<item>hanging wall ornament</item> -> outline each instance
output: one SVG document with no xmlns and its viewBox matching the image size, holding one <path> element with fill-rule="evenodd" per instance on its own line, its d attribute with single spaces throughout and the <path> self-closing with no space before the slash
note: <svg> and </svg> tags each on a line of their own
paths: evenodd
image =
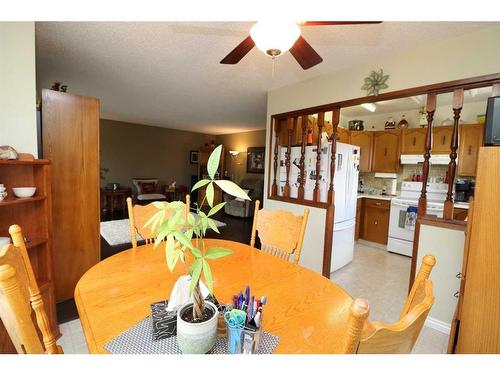
<svg viewBox="0 0 500 375">
<path fill-rule="evenodd" d="M 388 86 L 386 83 L 390 75 L 384 75 L 382 68 L 378 71 L 372 71 L 370 75 L 364 79 L 364 84 L 361 88 L 362 90 L 366 90 L 368 96 L 373 95 L 378 95 L 380 90 L 388 88 Z"/>
</svg>

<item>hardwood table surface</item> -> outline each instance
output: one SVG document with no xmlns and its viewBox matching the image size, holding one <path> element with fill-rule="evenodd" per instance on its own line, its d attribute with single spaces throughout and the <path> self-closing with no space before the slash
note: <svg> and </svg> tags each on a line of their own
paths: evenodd
<svg viewBox="0 0 500 375">
<path fill-rule="evenodd" d="M 324 277 L 305 268 L 277 258 L 244 244 L 226 240 L 204 239 L 207 247 L 221 246 L 233 251 L 233 255 L 210 261 L 214 282 L 214 293 L 219 302 L 230 302 L 233 295 L 245 290 L 246 285 L 250 285 L 252 294 L 259 297 L 266 294 L 268 301 L 263 312 L 263 329 L 280 337 L 275 353 L 337 353 L 344 334 L 352 297 L 340 287 Z M 171 274 L 166 266 L 164 245 L 154 249 L 152 245 L 145 245 L 134 249 L 126 250 L 102 261 L 87 271 L 78 282 L 75 291 L 75 300 L 90 353 L 108 353 L 104 348 L 105 344 L 149 315 L 151 303 L 167 299 L 176 280 L 186 272 L 183 265 L 179 263 Z"/>
</svg>

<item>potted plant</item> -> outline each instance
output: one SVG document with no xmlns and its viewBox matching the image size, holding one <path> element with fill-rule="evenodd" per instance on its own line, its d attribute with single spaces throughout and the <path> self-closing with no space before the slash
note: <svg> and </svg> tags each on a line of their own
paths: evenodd
<svg viewBox="0 0 500 375">
<path fill-rule="evenodd" d="M 184 203 L 179 201 L 171 202 L 155 202 L 155 207 L 159 209 L 145 224 L 158 234 L 155 239 L 154 248 L 164 243 L 167 266 L 171 272 L 179 261 L 183 264 L 190 278 L 189 292 L 194 301 L 183 306 L 177 311 L 177 342 L 183 353 L 199 354 L 208 352 L 215 345 L 217 322 L 217 307 L 212 303 L 204 300 L 200 287 L 201 276 L 209 290 L 213 295 L 213 279 L 209 261 L 221 258 L 231 254 L 230 250 L 219 247 L 206 248 L 203 239 L 208 228 L 220 233 L 212 216 L 225 206 L 225 202 L 214 205 L 214 184 L 227 193 L 241 199 L 250 200 L 247 194 L 237 185 L 231 181 L 215 179 L 219 164 L 222 146 L 218 146 L 211 154 L 208 160 L 207 167 L 209 178 L 200 180 L 193 186 L 192 191 L 205 187 L 205 195 L 200 205 L 196 209 L 196 215 L 190 212 L 186 216 L 186 208 Z M 205 201 L 209 206 L 208 214 L 202 211 Z M 188 260 L 190 264 L 188 269 Z"/>
</svg>

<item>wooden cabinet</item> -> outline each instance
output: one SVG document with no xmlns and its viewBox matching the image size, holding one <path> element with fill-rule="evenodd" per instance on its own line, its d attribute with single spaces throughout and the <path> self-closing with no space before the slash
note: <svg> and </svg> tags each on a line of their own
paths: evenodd
<svg viewBox="0 0 500 375">
<path fill-rule="evenodd" d="M 356 242 L 360 237 L 362 228 L 363 214 L 363 207 L 364 199 L 362 198 L 357 198 L 356 215 L 355 236 L 355 237 Z"/>
<path fill-rule="evenodd" d="M 375 132 L 369 131 L 352 131 L 350 135 L 350 144 L 355 145 L 360 147 L 360 172 L 370 172 L 372 169 L 372 161 L 373 141 Z"/>
<path fill-rule="evenodd" d="M 367 198 L 365 198 L 363 210 L 362 235 L 363 239 L 385 245 L 387 245 L 389 224 L 390 206 L 390 200 L 382 200 Z"/>
<path fill-rule="evenodd" d="M 468 354 L 500 354 L 500 284 L 499 280 L 500 260 L 500 241 L 498 241 L 498 224 L 500 220 L 500 190 L 498 182 L 500 178 L 500 147 L 480 147 L 478 161 L 478 170 L 475 189 L 474 200 L 470 208 L 465 244 L 464 263 L 462 269 L 461 284 L 456 319 L 453 323 L 449 344 L 450 352 Z"/>
<path fill-rule="evenodd" d="M 39 159 L 35 160 L 0 160 L 0 182 L 5 185 L 8 195 L 0 204 L 0 236 L 9 237 L 8 229 L 10 225 L 17 224 L 21 227 L 26 240 L 26 245 L 37 283 L 39 287 L 52 332 L 55 337 L 60 337 L 56 314 L 54 291 L 52 241 L 51 163 L 47 160 Z M 0 353 L 16 353 L 15 349 L 4 327 L 0 320 Z M 12 187 L 29 186 L 37 188 L 34 197 L 19 199 L 13 195 Z"/>
<path fill-rule="evenodd" d="M 483 141 L 483 134 L 484 128 L 482 124 L 469 124 L 465 125 L 461 125 L 459 130 L 460 139 L 458 153 L 458 176 L 475 176 L 479 149 L 482 145 Z"/>
<path fill-rule="evenodd" d="M 462 208 L 454 208 L 453 213 L 453 219 L 456 220 L 466 221 L 468 214 L 468 209 Z"/>
<path fill-rule="evenodd" d="M 399 171 L 399 158 L 400 154 L 399 150 L 400 138 L 400 130 L 386 130 L 384 131 L 378 131 L 374 132 L 373 153 L 372 172 L 386 172 L 390 173 Z"/>
<path fill-rule="evenodd" d="M 76 284 L 85 272 L 100 261 L 100 214 L 99 131 L 99 99 L 80 96 L 44 89 L 42 93 L 41 111 L 43 143 L 43 156 L 52 161 L 52 177 L 54 182 L 52 186 L 53 238 L 55 294 L 57 302 L 73 298 Z"/>
<path fill-rule="evenodd" d="M 337 138 L 338 142 L 345 143 L 349 143 L 350 141 L 350 131 L 346 129 L 339 126 L 338 128 L 337 126 Z"/>
<path fill-rule="evenodd" d="M 453 128 L 452 126 L 442 126 L 438 127 L 433 127 L 433 136 L 432 149 L 431 154 L 450 154 L 451 140 Z"/>
<path fill-rule="evenodd" d="M 414 128 L 410 129 L 404 129 L 402 132 L 402 149 L 401 154 L 416 154 L 423 155 L 425 151 L 425 142 L 427 129 L 423 128 Z"/>
</svg>

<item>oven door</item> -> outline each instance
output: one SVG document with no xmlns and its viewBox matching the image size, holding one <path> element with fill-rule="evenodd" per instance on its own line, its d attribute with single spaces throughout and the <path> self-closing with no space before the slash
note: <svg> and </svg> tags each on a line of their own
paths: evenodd
<svg viewBox="0 0 500 375">
<path fill-rule="evenodd" d="M 414 227 L 408 227 L 406 224 L 406 219 L 407 209 L 411 206 L 416 207 L 417 203 L 409 202 L 404 202 L 393 199 L 391 202 L 390 218 L 389 227 L 389 237 L 409 241 L 413 241 L 414 237 Z"/>
</svg>

